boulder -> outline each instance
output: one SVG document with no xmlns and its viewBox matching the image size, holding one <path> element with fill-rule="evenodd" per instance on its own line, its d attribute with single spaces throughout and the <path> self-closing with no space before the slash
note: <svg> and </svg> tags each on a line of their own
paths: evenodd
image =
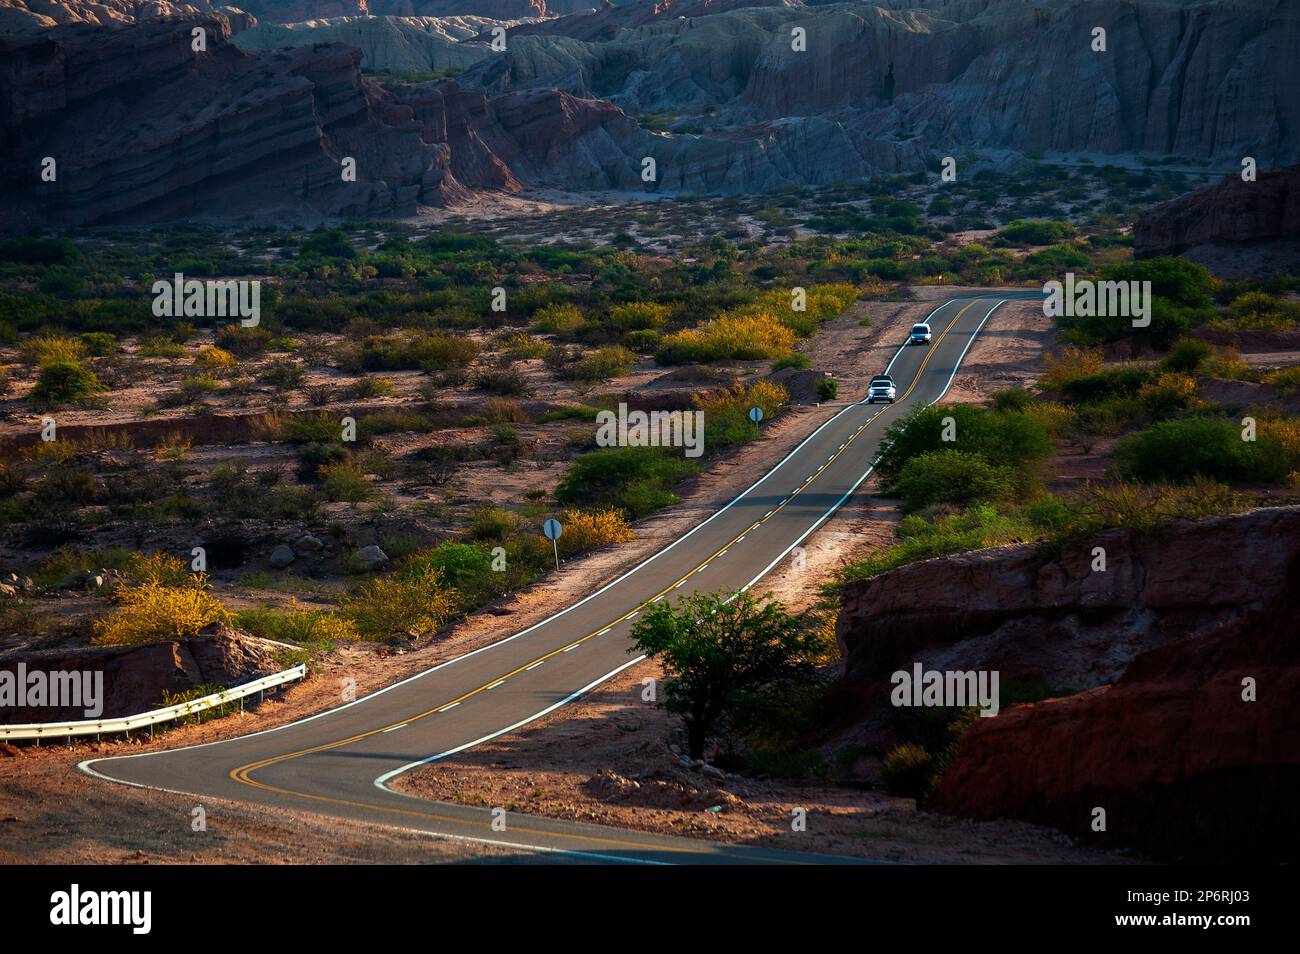
<svg viewBox="0 0 1300 954">
<path fill-rule="evenodd" d="M 1300 556 L 1293 555 L 1272 597 L 1259 612 L 1227 622 L 1205 634 L 1181 638 L 1137 657 L 1114 684 L 1065 698 L 1008 709 L 996 718 L 981 719 L 962 736 L 957 754 L 926 808 L 976 818 L 1012 817 L 1053 826 L 1089 842 L 1128 844 L 1158 855 L 1198 860 L 1290 862 L 1300 855 L 1300 818 L 1294 810 L 1300 795 L 1300 721 L 1295 718 L 1295 702 L 1300 696 Z M 1106 832 L 1092 831 L 1093 809 L 1106 811 Z"/>
<path fill-rule="evenodd" d="M 269 561 L 273 567 L 282 569 L 293 563 L 297 555 L 292 547 L 285 545 L 278 545 L 272 552 L 270 556 Z"/>
<path fill-rule="evenodd" d="M 389 557 L 378 545 L 369 545 L 358 550 L 353 557 L 354 561 L 365 569 L 372 571 L 380 568 L 389 562 Z"/>
</svg>

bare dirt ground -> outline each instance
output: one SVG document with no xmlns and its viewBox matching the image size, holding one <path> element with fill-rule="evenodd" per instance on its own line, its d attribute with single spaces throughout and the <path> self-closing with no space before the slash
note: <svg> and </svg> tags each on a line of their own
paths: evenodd
<svg viewBox="0 0 1300 954">
<path fill-rule="evenodd" d="M 152 742 L 107 742 L 73 748 L 21 749 L 0 755 L 0 861 L 137 862 L 358 861 L 382 862 L 490 860 L 499 854 L 471 846 L 294 813 L 224 804 L 209 807 L 208 833 L 190 832 L 191 798 L 109 785 L 76 773 L 75 763 L 90 757 L 196 744 L 280 725 L 338 704 L 344 675 L 364 694 L 542 619 L 672 541 L 735 495 L 833 412 L 835 407 L 796 406 L 767 427 L 764 438 L 715 463 L 681 490 L 682 503 L 638 523 L 636 541 L 571 560 L 561 572 L 474 615 L 435 640 L 404 649 L 348 645 L 319 662 L 312 678 L 245 714 L 176 729 Z M 420 794 L 482 804 L 514 804 L 517 810 L 737 841 L 911 861 L 1101 861 L 1115 858 L 1072 846 L 1063 835 L 1015 823 L 977 824 L 915 813 L 910 802 L 867 791 L 747 779 L 728 783 L 725 799 L 711 781 L 695 776 L 669 749 L 673 732 L 665 715 L 639 702 L 640 680 L 653 671 L 645 665 L 528 728 L 410 779 Z M 827 325 L 811 346 L 815 366 L 835 368 L 843 397 L 857 398 L 869 377 L 882 367 L 909 325 L 954 290 L 936 286 L 918 289 L 915 302 L 863 304 Z M 799 611 L 812 605 L 818 587 L 852 548 L 889 542 L 897 515 L 878 499 L 859 496 L 764 582 L 770 591 Z M 1007 334 L 986 349 L 972 348 L 975 375 L 1033 375 L 1033 316 L 1007 307 L 990 326 Z M 594 779 L 602 770 L 643 775 L 642 795 L 606 801 L 622 782 Z M 797 836 L 788 829 L 793 807 L 809 810 L 809 832 Z M 960 373 L 955 384 L 981 392 Z"/>
<path fill-rule="evenodd" d="M 734 843 L 911 863 L 1118 863 L 1125 857 L 1076 845 L 1066 835 L 1017 822 L 982 823 L 917 812 L 913 801 L 855 788 L 728 775 L 721 779 L 707 777 L 684 764 L 673 718 L 640 700 L 643 679 L 660 675 L 654 665 L 642 665 L 626 672 L 575 703 L 519 731 L 440 763 L 440 768 L 415 771 L 394 783 L 399 790 L 426 797 L 575 820 Z M 792 830 L 795 809 L 806 812 L 806 831 Z"/>
<path fill-rule="evenodd" d="M 1036 379 L 1041 369 L 1040 362 L 1042 354 L 1055 348 L 1056 336 L 1051 320 L 1044 315 L 1041 304 L 1035 301 L 1012 300 L 1001 306 L 989 320 L 971 348 L 955 381 L 942 403 L 974 403 L 987 401 L 994 392 L 1015 387 L 1026 387 Z"/>
</svg>

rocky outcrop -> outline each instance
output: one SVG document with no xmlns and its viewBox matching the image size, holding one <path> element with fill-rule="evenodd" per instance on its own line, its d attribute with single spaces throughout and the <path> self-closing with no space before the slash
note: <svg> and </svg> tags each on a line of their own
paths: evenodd
<svg viewBox="0 0 1300 954">
<path fill-rule="evenodd" d="M 445 18 L 345 17 L 288 24 L 263 23 L 239 34 L 235 41 L 240 48 L 252 52 L 325 43 L 339 43 L 355 47 L 362 52 L 362 68 L 368 72 L 397 73 L 408 72 L 460 71 L 493 54 L 488 44 L 459 42 L 475 37 L 500 22 L 481 17 L 453 17 Z"/>
<path fill-rule="evenodd" d="M 848 682 L 870 682 L 921 660 L 930 668 L 997 669 L 1007 678 L 1033 679 L 1051 688 L 1087 689 L 1115 681 L 1137 655 L 1178 638 L 1211 632 L 1226 624 L 1260 613 L 1276 598 L 1290 564 L 1300 556 L 1300 507 L 1259 509 L 1243 515 L 1161 525 L 1149 533 L 1114 528 L 1056 551 L 1030 544 L 993 548 L 918 563 L 845 586 L 837 630 Z M 1092 571 L 1097 546 L 1104 550 L 1106 571 Z"/>
<path fill-rule="evenodd" d="M 1203 263 L 1222 275 L 1293 273 L 1300 271 L 1300 164 L 1275 171 L 1259 173 L 1255 182 L 1245 182 L 1236 174 L 1219 183 L 1148 209 L 1134 225 L 1134 254 L 1139 258 L 1179 254 Z"/>
<path fill-rule="evenodd" d="M 1293 711 L 1300 685 L 1300 507 L 1292 506 L 1160 526 L 1148 533 L 1114 529 L 1057 549 L 1023 544 L 915 563 L 847 586 L 836 631 L 845 661 L 845 677 L 833 700 L 839 714 L 831 734 L 884 751 L 894 744 L 890 673 L 900 669 L 998 671 L 1004 708 L 963 733 L 958 754 L 926 808 L 979 818 L 1013 817 L 1050 825 L 1083 837 L 1155 851 L 1237 856 L 1274 850 L 1281 827 L 1294 851 L 1297 826 L 1286 806 L 1300 793 L 1300 723 Z M 1018 683 L 1070 695 L 1034 705 L 1007 707 L 1008 691 Z M 1092 832 L 1093 808 L 1106 809 L 1107 833 Z M 1256 680 L 1256 702 L 1242 701 L 1244 678 Z M 1092 570 L 1098 547 L 1104 551 L 1106 570 Z"/>
<path fill-rule="evenodd" d="M 138 646 L 55 651 L 36 653 L 10 654 L 0 659 L 0 669 L 17 674 L 22 663 L 27 673 L 79 672 L 102 673 L 103 703 L 102 717 L 113 718 L 144 712 L 162 706 L 165 693 L 177 693 L 204 685 L 233 686 L 279 670 L 270 645 L 221 626 L 212 631 L 184 641 L 167 641 Z M 82 708 L 0 706 L 0 722 L 11 724 L 86 719 Z"/>
<path fill-rule="evenodd" d="M 1293 809 L 1300 797 L 1300 724 L 1295 703 L 1300 697 L 1300 556 L 1294 555 L 1277 579 L 1273 597 L 1259 610 L 1200 635 L 1183 638 L 1138 656 L 1114 685 L 1064 699 L 1011 708 L 995 718 L 980 720 L 962 736 L 958 752 L 927 808 L 977 818 L 1014 817 L 1056 827 L 1089 842 L 1133 845 L 1158 855 L 1196 859 L 1294 861 L 1300 854 L 1300 818 Z M 1094 830 L 1097 808 L 1105 811 L 1105 831 Z"/>
<path fill-rule="evenodd" d="M 129 24 L 146 20 L 178 16 L 220 15 L 230 24 L 231 32 L 236 33 L 256 25 L 257 19 L 242 8 L 199 0 L 176 2 L 169 0 L 43 0 L 0 0 L 0 34 L 34 32 L 58 25 L 79 23 L 103 26 Z"/>
</svg>

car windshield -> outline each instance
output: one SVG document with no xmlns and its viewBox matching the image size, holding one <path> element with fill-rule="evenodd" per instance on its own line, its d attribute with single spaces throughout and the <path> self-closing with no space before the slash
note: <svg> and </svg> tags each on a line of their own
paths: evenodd
<svg viewBox="0 0 1300 954">
<path fill-rule="evenodd" d="M 929 330 L 927 325 L 919 324 L 913 326 L 913 332 L 925 332 Z"/>
<path fill-rule="evenodd" d="M 876 385 L 887 386 L 892 384 L 892 379 L 885 377 L 876 377 L 871 382 L 872 385 Z"/>
</svg>

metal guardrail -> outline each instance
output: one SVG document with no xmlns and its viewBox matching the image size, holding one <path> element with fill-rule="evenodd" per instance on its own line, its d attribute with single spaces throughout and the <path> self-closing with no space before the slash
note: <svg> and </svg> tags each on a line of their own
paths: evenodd
<svg viewBox="0 0 1300 954">
<path fill-rule="evenodd" d="M 0 740 L 36 740 L 38 744 L 44 738 L 70 738 L 76 736 L 110 734 L 148 727 L 210 709 L 303 678 L 306 673 L 306 666 L 301 664 L 290 669 L 269 675 L 245 684 L 175 705 L 121 718 L 84 720 L 59 723 L 44 723 L 0 725 Z"/>
</svg>

